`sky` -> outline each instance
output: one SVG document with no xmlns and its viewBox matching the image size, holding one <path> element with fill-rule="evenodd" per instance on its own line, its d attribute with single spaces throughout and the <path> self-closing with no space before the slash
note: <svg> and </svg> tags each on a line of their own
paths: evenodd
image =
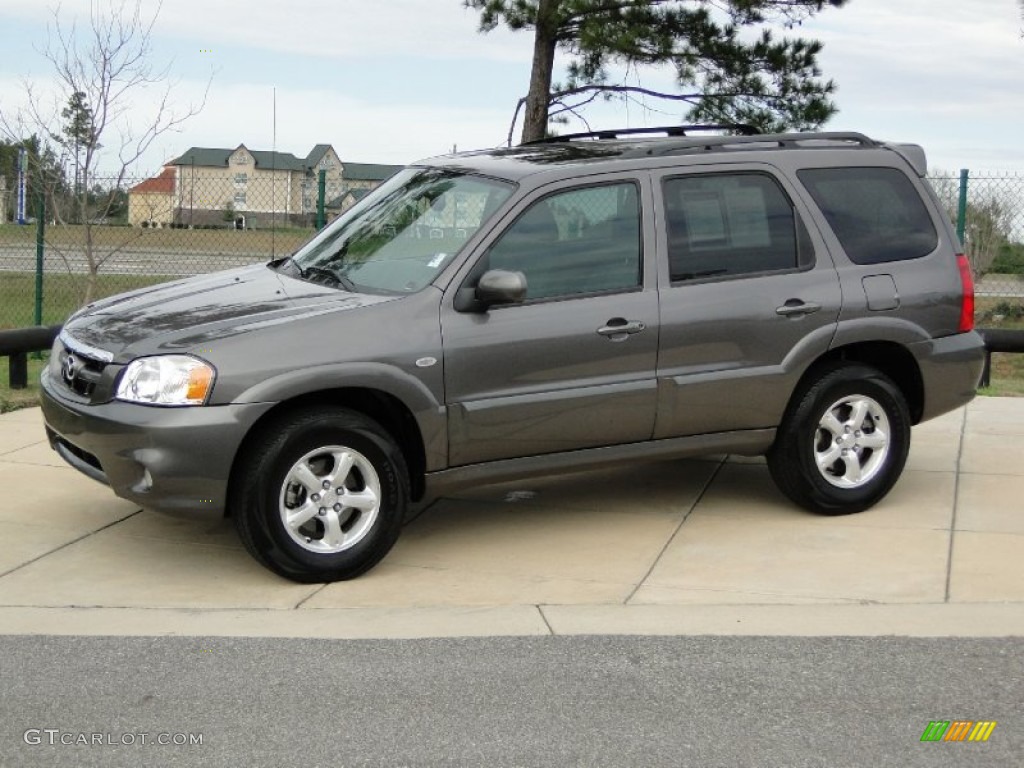
<svg viewBox="0 0 1024 768">
<path fill-rule="evenodd" d="M 173 101 L 181 110 L 206 100 L 203 109 L 180 129 L 155 141 L 133 172 L 142 177 L 194 146 L 269 149 L 305 156 L 316 143 L 332 144 L 344 161 L 403 164 L 445 152 L 503 145 L 516 102 L 527 90 L 532 49 L 532 34 L 500 30 L 480 35 L 477 13 L 452 0 L 164 0 L 153 30 L 151 59 L 158 69 L 167 66 Z M 840 111 L 824 128 L 859 131 L 878 139 L 914 142 L 926 147 L 931 170 L 1024 171 L 1024 25 L 1017 0 L 850 0 L 845 8 L 826 10 L 788 34 L 822 40 L 821 69 L 839 86 L 834 99 Z M 25 102 L 25 82 L 32 82 L 38 94 L 52 93 L 53 68 L 41 54 L 54 25 L 53 5 L 44 0 L 0 0 L 0 116 L 8 120 Z M 664 125 L 682 121 L 681 109 L 664 103 L 600 105 L 585 114 L 594 128 Z M 133 93 L 126 116 L 135 131 L 145 123 L 157 105 L 158 88 Z M 91 0 L 62 0 L 58 13 L 63 28 L 87 23 Z M 655 89 L 673 88 L 666 71 L 633 72 L 627 82 Z M 153 14 L 157 0 L 142 0 L 144 16 Z M 561 130 L 585 129 L 576 123 Z M 105 151 L 118 143 L 113 135 Z"/>
</svg>

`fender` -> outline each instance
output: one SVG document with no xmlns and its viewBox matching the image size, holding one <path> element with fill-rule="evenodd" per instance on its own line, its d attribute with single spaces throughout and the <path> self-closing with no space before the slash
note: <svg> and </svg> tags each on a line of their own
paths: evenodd
<svg viewBox="0 0 1024 768">
<path fill-rule="evenodd" d="M 281 402 L 317 392 L 347 388 L 357 388 L 375 390 L 390 395 L 405 405 L 415 418 L 423 437 L 428 471 L 443 469 L 447 464 L 447 415 L 445 405 L 439 401 L 425 383 L 396 366 L 374 362 L 346 362 L 321 365 L 294 370 L 266 379 L 241 393 L 234 401 L 238 403 Z"/>
<path fill-rule="evenodd" d="M 930 340 L 934 337 L 916 323 L 886 313 L 878 318 L 866 317 L 840 321 L 829 349 L 867 342 L 891 342 L 911 350 L 913 345 Z"/>
</svg>

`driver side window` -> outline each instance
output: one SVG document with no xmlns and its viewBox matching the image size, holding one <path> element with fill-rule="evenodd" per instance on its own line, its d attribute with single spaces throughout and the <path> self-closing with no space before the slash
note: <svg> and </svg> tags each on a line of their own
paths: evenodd
<svg viewBox="0 0 1024 768">
<path fill-rule="evenodd" d="M 637 184 L 629 182 L 581 188 L 553 194 L 536 202 L 521 215 L 489 249 L 479 274 L 488 269 L 499 269 L 522 272 L 527 280 L 527 301 L 633 289 L 642 285 L 642 254 L 639 198 Z"/>
</svg>

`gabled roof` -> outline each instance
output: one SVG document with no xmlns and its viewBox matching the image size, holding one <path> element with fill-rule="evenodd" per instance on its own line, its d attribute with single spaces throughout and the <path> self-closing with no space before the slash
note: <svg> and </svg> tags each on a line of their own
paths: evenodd
<svg viewBox="0 0 1024 768">
<path fill-rule="evenodd" d="M 358 202 L 372 191 L 370 189 L 362 188 L 353 188 L 346 191 L 325 204 L 325 208 L 332 209 L 341 208 L 346 198 L 351 198 L 353 203 Z"/>
<path fill-rule="evenodd" d="M 286 170 L 292 170 L 302 172 L 306 171 L 306 166 L 304 162 L 290 153 L 253 150 L 248 150 L 254 159 L 254 165 L 265 169 Z"/>
<path fill-rule="evenodd" d="M 234 149 L 193 147 L 177 158 L 171 161 L 171 165 L 183 166 L 226 167 L 232 154 L 242 147 L 254 158 L 255 166 L 266 169 L 288 170 L 302 172 L 311 172 L 316 170 L 320 161 L 332 148 L 330 144 L 316 144 L 305 158 L 299 158 L 291 153 L 260 150 L 251 150 L 242 145 Z M 342 174 L 344 179 L 356 181 L 384 181 L 403 167 L 398 165 L 342 162 Z"/>
<path fill-rule="evenodd" d="M 175 186 L 175 177 L 176 171 L 173 166 L 167 165 L 158 176 L 147 179 L 130 188 L 129 192 L 139 194 L 161 194 L 170 196 L 174 194 Z"/>
<path fill-rule="evenodd" d="M 305 163 L 308 168 L 315 168 L 323 157 L 331 148 L 331 144 L 317 144 L 308 154 L 305 159 Z"/>
<path fill-rule="evenodd" d="M 343 170 L 342 175 L 344 179 L 350 180 L 373 181 L 382 181 L 388 178 L 403 168 L 403 166 L 397 165 L 370 164 L 364 163 L 346 162 L 343 160 L 342 165 Z"/>
<path fill-rule="evenodd" d="M 226 167 L 231 156 L 238 148 L 232 149 L 193 147 L 170 163 L 181 166 Z M 257 167 L 268 169 L 293 170 L 301 172 L 307 170 L 304 162 L 290 153 L 245 149 L 254 158 L 254 162 Z"/>
</svg>

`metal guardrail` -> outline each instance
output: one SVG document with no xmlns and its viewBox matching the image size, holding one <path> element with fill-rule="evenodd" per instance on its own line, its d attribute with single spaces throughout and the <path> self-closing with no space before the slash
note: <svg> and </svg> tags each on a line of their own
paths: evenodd
<svg viewBox="0 0 1024 768">
<path fill-rule="evenodd" d="M 1014 329 L 992 329 L 980 328 L 976 329 L 985 342 L 985 362 L 981 379 L 980 386 L 985 387 L 990 386 L 991 366 L 991 356 L 992 352 L 1009 353 L 1024 353 L 1024 330 Z"/>
<path fill-rule="evenodd" d="M 49 350 L 60 331 L 62 326 L 36 326 L 11 330 L 0 330 L 0 357 L 6 356 L 10 357 L 9 374 L 9 384 L 12 389 L 25 389 L 27 385 L 27 367 L 28 353 Z"/>
</svg>

